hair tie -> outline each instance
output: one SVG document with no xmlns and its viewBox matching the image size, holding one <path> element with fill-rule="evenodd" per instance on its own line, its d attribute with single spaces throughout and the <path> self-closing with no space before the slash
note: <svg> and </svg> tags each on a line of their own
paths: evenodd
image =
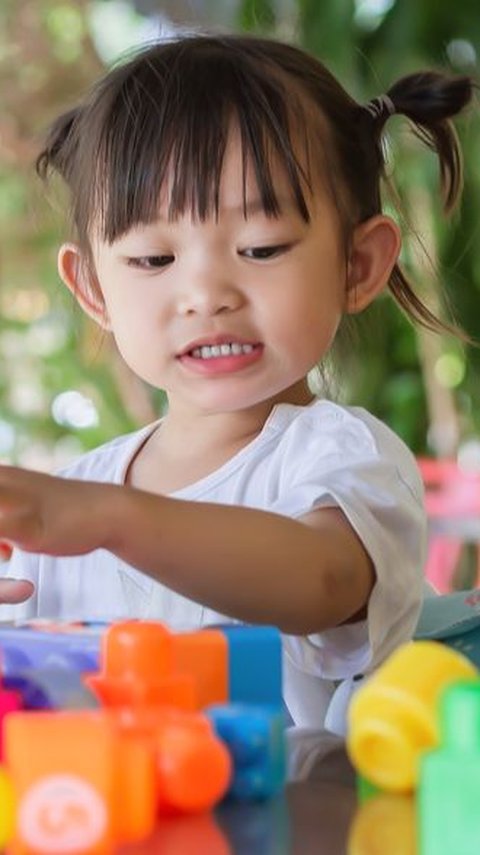
<svg viewBox="0 0 480 855">
<path fill-rule="evenodd" d="M 364 107 L 374 119 L 380 118 L 385 111 L 391 116 L 397 111 L 395 105 L 390 97 L 385 93 L 370 100 Z"/>
</svg>

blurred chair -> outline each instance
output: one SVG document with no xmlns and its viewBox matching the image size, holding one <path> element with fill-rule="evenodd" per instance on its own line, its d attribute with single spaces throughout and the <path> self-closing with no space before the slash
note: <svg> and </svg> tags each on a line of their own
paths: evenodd
<svg viewBox="0 0 480 855">
<path fill-rule="evenodd" d="M 418 462 L 425 488 L 425 504 L 428 517 L 430 534 L 428 554 L 425 572 L 427 579 L 439 593 L 449 593 L 455 588 L 480 587 L 480 472 L 461 469 L 456 461 L 448 459 L 441 460 L 420 458 Z M 474 570 L 469 579 L 458 579 L 460 561 L 465 545 L 474 543 Z"/>
</svg>

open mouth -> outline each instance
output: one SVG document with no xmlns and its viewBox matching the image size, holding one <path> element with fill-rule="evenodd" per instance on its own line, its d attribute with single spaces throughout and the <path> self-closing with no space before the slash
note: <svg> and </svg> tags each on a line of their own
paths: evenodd
<svg viewBox="0 0 480 855">
<path fill-rule="evenodd" d="M 252 353 L 258 345 L 249 343 L 245 344 L 241 344 L 236 342 L 211 345 L 204 345 L 191 349 L 187 355 L 196 359 L 208 360 L 221 357 L 238 356 Z"/>
</svg>

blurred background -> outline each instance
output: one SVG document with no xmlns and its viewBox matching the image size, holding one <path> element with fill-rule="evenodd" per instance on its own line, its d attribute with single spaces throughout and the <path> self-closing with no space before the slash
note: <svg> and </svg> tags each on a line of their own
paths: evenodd
<svg viewBox="0 0 480 855">
<path fill-rule="evenodd" d="M 0 15 L 0 460 L 52 471 L 93 446 L 157 418 L 163 405 L 162 395 L 134 378 L 118 357 L 113 344 L 76 308 L 56 275 L 56 254 L 59 243 L 69 236 L 58 193 L 45 193 L 32 166 L 48 121 L 74 102 L 102 71 L 132 47 L 180 28 L 249 31 L 296 42 L 321 57 L 354 96 L 364 101 L 384 91 L 395 78 L 421 68 L 438 68 L 477 76 L 480 47 L 480 18 L 477 0 L 315 0 L 53 0 L 1 0 Z M 389 298 L 381 299 L 375 309 L 375 323 L 366 322 L 350 356 L 339 368 L 339 393 L 343 401 L 364 405 L 395 429 L 418 455 L 452 456 L 480 466 L 480 348 L 462 345 L 457 339 L 413 329 Z M 459 324 L 480 344 L 480 195 L 479 112 L 474 109 L 456 125 L 464 146 L 466 188 L 459 213 L 447 222 L 442 220 L 436 160 L 416 142 L 405 121 L 395 118 L 388 125 L 388 161 L 407 221 L 402 261 L 433 309 L 442 312 L 440 292 L 444 291 Z"/>
</svg>

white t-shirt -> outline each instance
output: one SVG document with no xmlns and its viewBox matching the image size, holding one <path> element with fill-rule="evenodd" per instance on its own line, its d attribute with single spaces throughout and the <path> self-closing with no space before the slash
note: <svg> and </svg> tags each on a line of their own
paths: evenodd
<svg viewBox="0 0 480 855">
<path fill-rule="evenodd" d="M 305 407 L 283 404 L 274 407 L 260 434 L 217 470 L 193 484 L 170 495 L 177 498 L 261 509 L 297 518 L 321 506 L 340 506 L 369 553 L 376 571 L 376 581 L 368 604 L 368 620 L 337 627 L 309 637 L 283 636 L 285 701 L 294 724 L 315 729 L 325 727 L 339 733 L 343 732 L 346 708 L 356 677 L 370 672 L 397 646 L 412 637 L 421 605 L 426 539 L 426 523 L 423 505 L 423 488 L 413 456 L 398 437 L 366 411 L 317 400 Z M 162 620 L 174 630 L 194 629 L 213 623 L 234 621 L 174 592 L 103 549 L 77 557 L 55 557 L 29 554 L 16 550 L 8 566 L 8 576 L 31 579 L 37 587 L 34 597 L 20 606 L 0 606 L 0 618 L 116 619 L 127 617 Z M 131 460 L 161 422 L 157 422 L 138 431 L 116 439 L 87 454 L 58 474 L 64 477 L 123 484 Z"/>
</svg>

